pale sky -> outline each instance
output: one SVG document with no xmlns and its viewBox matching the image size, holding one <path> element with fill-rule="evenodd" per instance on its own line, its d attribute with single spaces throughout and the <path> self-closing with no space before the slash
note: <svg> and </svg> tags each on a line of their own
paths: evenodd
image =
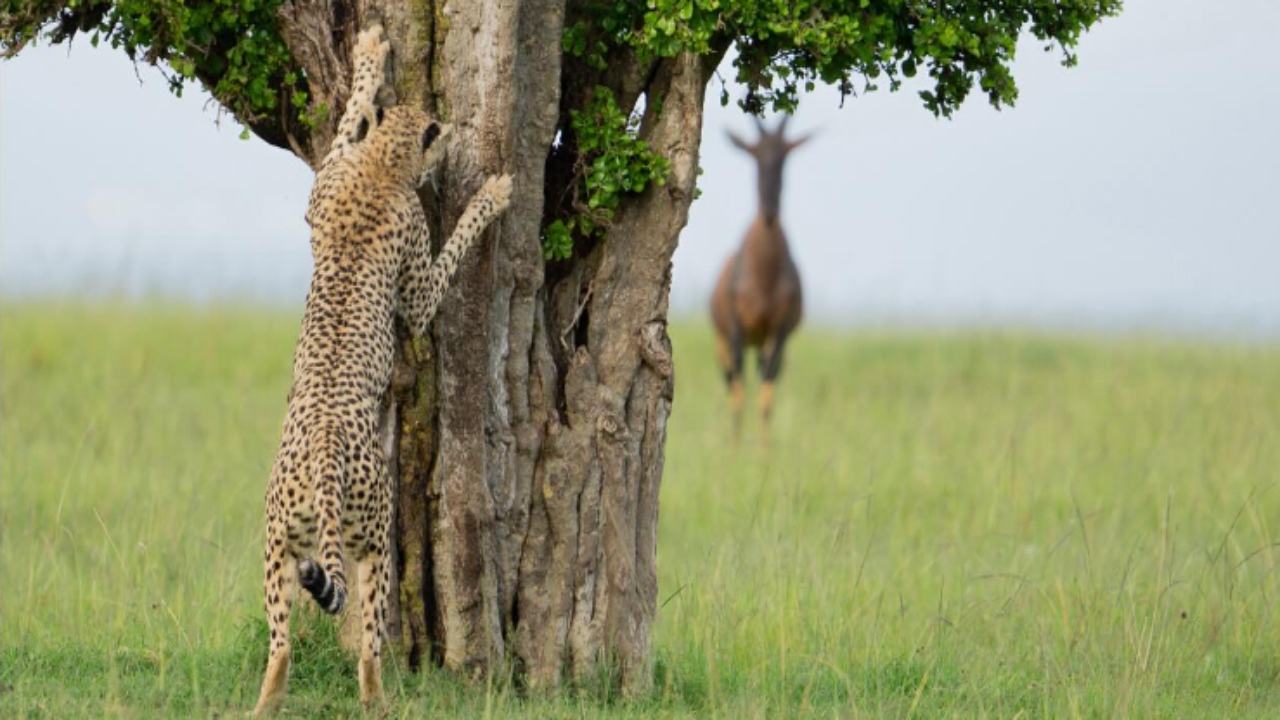
<svg viewBox="0 0 1280 720">
<path fill-rule="evenodd" d="M 806 98 L 791 126 L 795 132 L 817 129 L 817 137 L 794 155 L 787 169 L 782 216 L 804 279 L 811 319 L 844 323 L 1028 324 L 1051 327 L 1170 328 L 1280 336 L 1280 59 L 1273 40 L 1280 18 L 1278 0 L 1128 0 L 1124 15 L 1101 23 L 1080 45 L 1081 66 L 1067 71 L 1033 42 L 1023 42 L 1015 71 L 1022 93 L 1017 107 L 996 113 L 976 95 L 950 121 L 933 119 L 912 92 L 876 92 L 840 103 L 827 89 Z M 217 111 L 196 88 L 176 100 L 154 68 L 133 68 L 122 54 L 80 43 L 73 47 L 34 47 L 0 67 L 0 294 L 6 297 L 117 293 L 191 300 L 250 300 L 301 307 L 311 266 L 303 213 L 312 175 L 301 161 L 256 139 L 242 142 L 234 120 L 216 126 Z M 673 297 L 677 313 L 702 313 L 714 276 L 754 212 L 754 168 L 725 138 L 726 127 L 750 136 L 750 122 L 733 106 L 721 109 L 713 80 L 703 143 L 702 198 L 695 202 L 676 257 Z"/>
</svg>

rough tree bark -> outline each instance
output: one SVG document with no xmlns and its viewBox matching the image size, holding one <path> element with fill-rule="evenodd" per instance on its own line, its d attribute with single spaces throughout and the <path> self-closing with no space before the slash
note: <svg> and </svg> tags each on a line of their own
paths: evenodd
<svg viewBox="0 0 1280 720">
<path fill-rule="evenodd" d="M 560 41 L 568 8 L 564 0 L 412 2 L 298 0 L 281 7 L 282 34 L 305 72 L 315 102 L 341 108 L 348 92 L 349 48 L 358 30 L 377 18 L 385 24 L 393 45 L 391 90 L 386 101 L 422 104 L 455 125 L 441 186 L 422 194 L 439 243 L 485 175 L 509 171 L 516 178 L 513 208 L 466 259 L 427 339 L 415 343 L 403 335 L 388 416 L 398 450 L 398 609 L 392 613 L 390 632 L 401 640 L 412 663 L 434 661 L 471 676 L 482 676 L 500 662 L 514 661 L 532 688 L 555 688 L 567 667 L 571 679 L 584 680 L 605 672 L 628 694 L 644 692 L 651 682 L 650 635 L 657 603 L 656 530 L 667 418 L 675 380 L 666 323 L 671 257 L 687 217 L 697 173 L 704 88 L 718 58 L 689 55 L 645 61 L 618 49 L 603 72 L 564 63 Z M 576 157 L 568 114 L 598 83 L 612 87 L 623 109 L 647 100 L 640 134 L 672 164 L 667 184 L 625 199 L 605 240 L 579 248 L 571 261 L 545 265 L 539 240 L 544 218 L 567 193 Z M 304 142 L 290 136 L 289 146 L 312 165 L 323 155 L 333 128 L 321 126 Z"/>
</svg>

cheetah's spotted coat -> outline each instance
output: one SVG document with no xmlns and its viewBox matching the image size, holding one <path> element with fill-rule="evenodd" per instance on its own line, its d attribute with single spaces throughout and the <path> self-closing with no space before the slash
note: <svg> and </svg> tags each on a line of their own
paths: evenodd
<svg viewBox="0 0 1280 720">
<path fill-rule="evenodd" d="M 319 169 L 308 207 L 314 268 L 293 369 L 293 381 L 283 433 L 268 487 L 264 593 L 270 631 L 268 665 L 255 715 L 271 713 L 284 698 L 290 661 L 289 618 L 296 586 L 306 588 L 326 611 L 336 614 L 345 604 L 349 586 L 343 568 L 344 551 L 356 563 L 363 624 L 359 664 L 360 697 L 367 703 L 382 695 L 380 649 L 389 576 L 389 534 L 392 517 L 390 481 L 378 432 L 380 403 L 393 371 L 393 314 L 402 314 L 416 334 L 424 333 L 462 256 L 479 234 L 509 205 L 511 177 L 491 177 L 472 200 L 438 258 L 431 260 L 425 218 L 416 192 L 443 155 L 449 130 L 416 108 L 375 106 L 388 48 L 377 25 L 361 33 L 356 43 L 352 92 L 331 149 Z"/>
</svg>

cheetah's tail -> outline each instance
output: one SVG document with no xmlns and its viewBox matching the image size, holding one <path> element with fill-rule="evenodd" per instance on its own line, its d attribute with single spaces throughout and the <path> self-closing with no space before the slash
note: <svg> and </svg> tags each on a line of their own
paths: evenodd
<svg viewBox="0 0 1280 720">
<path fill-rule="evenodd" d="M 300 583 L 326 612 L 334 615 L 343 609 L 347 591 L 347 582 L 344 574 L 341 521 L 343 510 L 344 473 L 343 450 L 339 429 L 333 425 L 319 428 L 311 438 L 310 447 L 312 457 L 311 480 L 314 485 L 320 561 L 309 558 L 299 563 L 298 570 Z"/>
<path fill-rule="evenodd" d="M 345 590 L 338 586 L 319 564 L 309 558 L 299 563 L 298 568 L 299 582 L 313 597 L 319 606 L 327 613 L 336 614 L 341 611 L 345 603 Z"/>
</svg>

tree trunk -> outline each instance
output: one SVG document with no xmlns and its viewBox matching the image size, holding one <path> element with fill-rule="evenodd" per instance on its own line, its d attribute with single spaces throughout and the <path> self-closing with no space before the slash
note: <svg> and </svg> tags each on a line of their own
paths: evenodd
<svg viewBox="0 0 1280 720">
<path fill-rule="evenodd" d="M 671 259 L 694 193 L 705 83 L 718 58 L 690 55 L 643 61 L 622 50 L 605 71 L 592 71 L 561 52 L 565 0 L 395 2 L 288 2 L 281 10 L 282 33 L 305 72 L 315 102 L 341 108 L 348 92 L 351 44 L 358 29 L 380 18 L 393 44 L 391 102 L 420 103 L 455 126 L 439 189 L 423 191 L 435 243 L 441 243 L 484 176 L 508 171 L 516 177 L 512 208 L 466 257 L 428 337 L 414 342 L 403 334 L 387 416 L 398 456 L 397 560 L 400 603 L 388 622 L 413 662 L 434 661 L 476 678 L 505 661 L 516 662 L 531 688 L 555 689 L 566 667 L 572 680 L 588 680 L 603 671 L 628 694 L 642 693 L 651 685 L 651 631 L 657 600 L 656 530 L 666 428 L 675 383 L 666 322 Z M 572 260 L 546 265 L 539 241 L 546 211 L 567 194 L 575 160 L 568 136 L 553 153 L 557 133 L 568 134 L 568 113 L 597 83 L 611 86 L 624 109 L 647 99 L 640 135 L 672 164 L 667 183 L 623 200 L 605 240 L 581 244 Z M 291 147 L 315 166 L 333 131 L 323 125 Z"/>
</svg>

